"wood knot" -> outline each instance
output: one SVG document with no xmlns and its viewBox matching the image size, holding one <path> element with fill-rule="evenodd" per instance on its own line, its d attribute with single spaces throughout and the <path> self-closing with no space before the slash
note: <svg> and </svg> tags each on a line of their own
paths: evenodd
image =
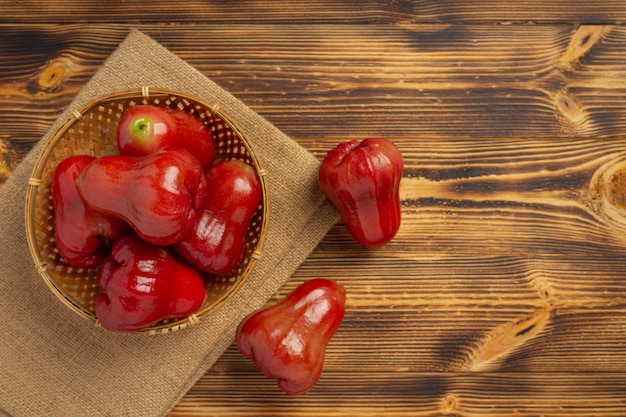
<svg viewBox="0 0 626 417">
<path fill-rule="evenodd" d="M 608 178 L 605 185 L 607 189 L 605 193 L 611 204 L 617 208 L 621 211 L 626 211 L 626 169 L 615 171 L 609 178 Z"/>
<path fill-rule="evenodd" d="M 597 25 L 581 25 L 574 33 L 569 43 L 567 50 L 559 59 L 557 63 L 557 67 L 569 71 L 573 70 L 583 56 L 585 56 L 593 47 L 599 43 L 609 30 L 609 26 Z"/>
<path fill-rule="evenodd" d="M 485 336 L 482 341 L 478 345 L 469 366 L 471 371 L 489 371 L 497 368 L 505 358 L 542 332 L 550 320 L 551 314 L 551 309 L 547 306 L 543 306 L 535 311 L 514 321 L 505 323 L 495 328 Z"/>
<path fill-rule="evenodd" d="M 622 230 L 619 234 L 623 236 L 623 228 L 626 228 L 626 155 L 618 155 L 615 159 L 601 167 L 594 174 L 590 183 L 590 193 L 592 198 L 594 209 L 599 216 L 614 226 L 618 227 Z"/>
<path fill-rule="evenodd" d="M 454 412 L 457 408 L 458 406 L 458 402 L 456 396 L 452 394 L 449 394 L 444 397 L 441 404 L 441 411 L 444 413 L 450 413 Z"/>
<path fill-rule="evenodd" d="M 530 278 L 530 284 L 536 291 L 541 298 L 547 302 L 551 302 L 554 296 L 554 291 L 552 287 L 546 278 L 542 274 L 538 273 L 532 273 L 529 278 Z"/>
<path fill-rule="evenodd" d="M 555 110 L 557 113 L 557 118 L 561 120 L 566 126 L 568 130 L 581 131 L 585 129 L 587 124 L 588 118 L 586 113 L 582 107 L 575 98 L 563 92 L 557 92 L 554 97 Z"/>
<path fill-rule="evenodd" d="M 64 86 L 65 82 L 71 73 L 76 70 L 77 65 L 68 57 L 59 57 L 48 62 L 42 69 L 38 75 L 29 85 L 29 91 L 33 94 L 40 92 L 49 93 L 54 93 L 60 91 Z"/>
</svg>

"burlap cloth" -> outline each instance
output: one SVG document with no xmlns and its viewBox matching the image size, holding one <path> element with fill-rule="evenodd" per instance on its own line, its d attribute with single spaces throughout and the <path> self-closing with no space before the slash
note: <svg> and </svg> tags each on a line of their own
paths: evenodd
<svg viewBox="0 0 626 417">
<path fill-rule="evenodd" d="M 49 135 L 45 136 L 0 188 L 0 231 L 2 238 L 0 260 L 0 416 L 160 416 L 166 414 L 232 343 L 237 324 L 247 313 L 263 305 L 293 273 L 338 219 L 338 214 L 318 189 L 315 178 L 318 162 L 313 156 L 241 102 L 150 38 L 137 31 L 131 31 L 126 39 L 102 66 L 76 97 L 60 119 L 64 119 L 75 109 L 100 96 L 113 91 L 144 86 L 178 89 L 215 103 L 238 124 L 253 144 L 268 175 L 270 203 L 269 224 L 263 255 L 250 278 L 235 297 L 199 325 L 164 335 L 142 335 L 116 334 L 97 327 L 72 313 L 53 296 L 35 270 L 26 242 L 24 220 L 24 200 L 27 183 L 35 161 Z"/>
</svg>

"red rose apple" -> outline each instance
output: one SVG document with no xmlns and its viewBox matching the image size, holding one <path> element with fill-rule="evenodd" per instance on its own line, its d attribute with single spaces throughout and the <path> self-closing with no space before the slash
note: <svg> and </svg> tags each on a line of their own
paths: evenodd
<svg viewBox="0 0 626 417">
<path fill-rule="evenodd" d="M 178 146 L 182 147 L 198 158 L 202 166 L 206 169 L 213 163 L 215 154 L 215 146 L 213 136 L 203 121 L 193 115 L 182 110 L 174 109 L 169 109 L 170 113 L 176 122 L 179 134 Z"/>
<path fill-rule="evenodd" d="M 98 279 L 101 291 L 95 302 L 95 314 L 103 327 L 113 331 L 126 332 L 144 329 L 162 319 L 184 317 L 196 311 L 204 302 L 206 295 L 203 279 L 197 271 L 174 258 L 166 248 L 147 243 L 135 234 L 131 233 L 115 241 L 110 254 L 104 261 Z"/>
<path fill-rule="evenodd" d="M 150 154 L 160 148 L 170 145 L 174 145 L 178 142 L 179 138 L 177 123 L 173 117 L 166 109 L 152 105 L 138 105 L 131 108 L 125 112 L 117 126 L 117 146 L 120 154 L 134 156 L 144 156 Z"/>
<path fill-rule="evenodd" d="M 118 238 L 129 231 L 130 227 L 121 219 L 106 215 L 97 211 L 84 202 L 78 191 L 76 180 L 85 167 L 97 158 L 89 155 L 76 155 L 68 157 L 59 163 L 54 173 L 51 190 L 54 212 L 54 230 L 55 244 L 62 257 L 73 267 L 88 268 L 94 267 L 100 264 L 108 254 L 108 241 Z"/>
<path fill-rule="evenodd" d="M 285 393 L 293 395 L 306 393 L 319 381 L 322 372 L 327 345 L 344 319 L 346 300 L 346 290 L 338 283 L 328 279 L 318 278 L 304 282 L 285 298 L 275 304 L 257 310 L 242 320 L 236 331 L 236 342 L 241 353 L 245 356 L 251 358 L 260 371 L 270 378 L 277 379 L 278 385 Z"/>
</svg>

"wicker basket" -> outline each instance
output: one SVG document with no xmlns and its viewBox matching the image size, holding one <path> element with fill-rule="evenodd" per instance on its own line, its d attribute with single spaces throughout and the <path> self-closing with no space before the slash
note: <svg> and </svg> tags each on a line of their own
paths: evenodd
<svg viewBox="0 0 626 417">
<path fill-rule="evenodd" d="M 202 119 L 215 137 L 215 160 L 241 159 L 256 169 L 262 189 L 262 200 L 249 226 L 246 253 L 244 260 L 236 272 L 226 276 L 205 276 L 207 300 L 192 316 L 180 319 L 160 322 L 141 332 L 150 334 L 164 333 L 184 328 L 197 323 L 216 309 L 234 294 L 249 275 L 262 250 L 268 219 L 268 199 L 265 172 L 260 166 L 251 144 L 230 120 L 219 109 L 198 98 L 179 92 L 161 89 L 149 89 L 145 87 L 111 94 L 92 102 L 77 111 L 53 133 L 35 166 L 27 189 L 25 218 L 28 243 L 35 265 L 44 281 L 56 296 L 75 313 L 98 324 L 94 311 L 94 301 L 99 292 L 97 279 L 99 268 L 82 269 L 70 267 L 59 254 L 54 241 L 54 217 L 50 187 L 56 165 L 69 156 L 83 154 L 98 156 L 117 153 L 115 134 L 117 124 L 125 111 L 136 104 L 148 104 L 181 109 Z"/>
</svg>

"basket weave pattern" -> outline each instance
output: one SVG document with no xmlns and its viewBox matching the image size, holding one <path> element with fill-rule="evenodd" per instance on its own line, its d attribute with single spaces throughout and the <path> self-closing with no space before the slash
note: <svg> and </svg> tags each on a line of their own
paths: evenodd
<svg viewBox="0 0 626 417">
<path fill-rule="evenodd" d="M 94 311 L 94 303 L 99 291 L 97 279 L 99 268 L 76 268 L 69 266 L 59 254 L 54 241 L 54 213 L 50 188 L 55 169 L 60 162 L 69 156 L 85 154 L 97 157 L 117 153 L 116 136 L 117 124 L 127 109 L 138 104 L 149 104 L 183 110 L 203 121 L 212 133 L 215 141 L 215 161 L 239 159 L 255 168 L 261 184 L 262 200 L 248 228 L 245 258 L 237 271 L 229 275 L 204 275 L 207 292 L 207 301 L 192 315 L 186 318 L 160 322 L 142 332 L 153 334 L 177 330 L 196 323 L 228 299 L 241 285 L 250 273 L 256 261 L 260 257 L 266 231 L 268 206 L 265 172 L 259 165 L 258 160 L 249 142 L 229 119 L 217 107 L 185 94 L 168 90 L 141 88 L 112 94 L 87 104 L 56 130 L 35 165 L 26 196 L 26 224 L 29 247 L 37 268 L 46 284 L 59 299 L 76 313 L 97 323 Z"/>
</svg>

